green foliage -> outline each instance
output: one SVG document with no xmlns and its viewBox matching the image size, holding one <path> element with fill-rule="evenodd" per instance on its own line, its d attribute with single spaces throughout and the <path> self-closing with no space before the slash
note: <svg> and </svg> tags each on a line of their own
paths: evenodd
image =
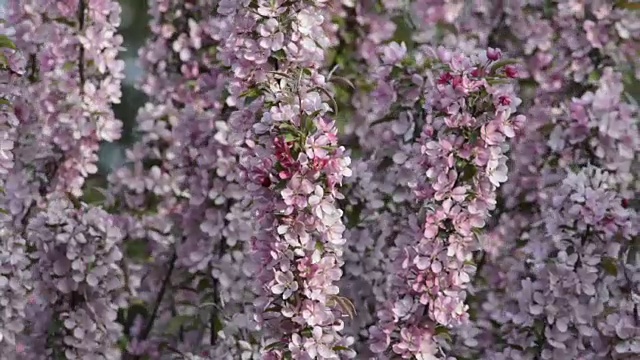
<svg viewBox="0 0 640 360">
<path fill-rule="evenodd" d="M 17 50 L 17 48 L 15 44 L 5 35 L 0 35 L 0 48 L 8 48 L 13 50 Z"/>
<path fill-rule="evenodd" d="M 615 7 L 617 8 L 631 10 L 640 10 L 640 2 L 633 2 L 626 0 L 620 0 L 615 3 Z"/>
<path fill-rule="evenodd" d="M 608 274 L 615 277 L 618 273 L 618 271 L 615 259 L 608 257 L 603 257 L 601 261 L 601 268 Z"/>
<path fill-rule="evenodd" d="M 127 258 L 135 262 L 149 262 L 151 254 L 148 245 L 148 241 L 141 239 L 129 239 L 125 241 L 124 245 L 125 249 L 125 254 Z"/>
<path fill-rule="evenodd" d="M 192 315 L 175 315 L 169 322 L 164 329 L 165 334 L 171 335 L 175 335 L 186 328 L 192 327 L 199 322 L 198 321 L 197 317 Z"/>
</svg>

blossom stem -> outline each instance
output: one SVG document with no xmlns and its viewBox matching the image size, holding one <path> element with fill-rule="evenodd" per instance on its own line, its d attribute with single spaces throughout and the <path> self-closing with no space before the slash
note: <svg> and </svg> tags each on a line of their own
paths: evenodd
<svg viewBox="0 0 640 360">
<path fill-rule="evenodd" d="M 154 306 L 146 325 L 139 337 L 138 340 L 143 341 L 147 339 L 152 329 L 154 324 L 161 304 L 162 304 L 165 293 L 170 284 L 170 280 L 176 265 L 177 258 L 177 253 L 174 248 L 174 250 L 168 263 L 169 265 L 167 271 L 163 280 L 159 291 L 154 302 Z M 132 359 L 139 360 L 141 355 L 137 355 Z"/>
</svg>

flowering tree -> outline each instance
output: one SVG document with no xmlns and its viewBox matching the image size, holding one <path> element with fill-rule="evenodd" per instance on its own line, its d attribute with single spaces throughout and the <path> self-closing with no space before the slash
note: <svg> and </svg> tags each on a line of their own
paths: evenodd
<svg viewBox="0 0 640 360">
<path fill-rule="evenodd" d="M 640 355 L 640 161 L 639 107 L 625 88 L 640 79 L 640 16 L 635 3 L 592 0 L 437 1 L 433 0 L 151 0 L 151 35 L 139 56 L 144 75 L 138 86 L 149 98 L 136 117 L 138 140 L 126 153 L 126 164 L 109 175 L 106 189 L 90 188 L 87 178 L 97 172 L 98 145 L 119 139 L 123 128 L 111 108 L 120 101 L 124 62 L 118 58 L 123 38 L 117 34 L 121 10 L 114 0 L 10 0 L 0 39 L 0 344 L 3 359 L 416 359 L 536 359 L 637 359 Z"/>
</svg>

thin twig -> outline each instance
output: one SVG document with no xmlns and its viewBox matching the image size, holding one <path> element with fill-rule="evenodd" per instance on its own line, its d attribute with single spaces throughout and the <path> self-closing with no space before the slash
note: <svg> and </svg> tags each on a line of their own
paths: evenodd
<svg viewBox="0 0 640 360">
<path fill-rule="evenodd" d="M 141 340 L 146 340 L 152 329 L 158 312 L 163 299 L 165 293 L 168 287 L 175 265 L 177 258 L 177 252 L 175 249 L 169 262 L 169 268 L 164 278 L 159 292 L 156 298 L 154 307 L 147 324 L 140 337 Z"/>
<path fill-rule="evenodd" d="M 143 341 L 147 339 L 152 329 L 154 324 L 161 304 L 165 293 L 169 285 L 170 281 L 177 259 L 177 251 L 174 249 L 173 253 L 169 261 L 169 267 L 161 285 L 161 287 L 156 297 L 154 307 L 151 314 L 145 327 L 141 333 L 136 340 Z M 131 358 L 134 360 L 140 360 L 142 355 L 136 355 Z"/>
<path fill-rule="evenodd" d="M 84 87 L 85 80 L 84 69 L 84 47 L 81 42 L 79 45 L 78 68 L 80 80 L 80 91 L 82 94 Z M 84 0 L 80 0 L 78 7 L 78 14 L 79 32 L 82 32 L 84 29 L 85 9 L 85 5 Z"/>
</svg>

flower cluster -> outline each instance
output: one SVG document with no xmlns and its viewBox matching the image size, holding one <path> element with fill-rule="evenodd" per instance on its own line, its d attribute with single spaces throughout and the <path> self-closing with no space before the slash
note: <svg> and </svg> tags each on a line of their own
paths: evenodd
<svg viewBox="0 0 640 360">
<path fill-rule="evenodd" d="M 350 339 L 340 336 L 339 331 L 344 327 L 342 317 L 351 311 L 349 301 L 341 297 L 336 283 L 343 276 L 341 270 L 345 228 L 341 219 L 343 212 L 336 205 L 341 196 L 338 190 L 343 178 L 352 174 L 348 167 L 350 160 L 342 148 L 337 146 L 337 130 L 327 114 L 328 104 L 322 100 L 319 93 L 311 90 L 318 85 L 306 80 L 288 84 L 283 80 L 273 82 L 273 98 L 265 97 L 273 105 L 256 126 L 263 128 L 262 142 L 256 144 L 256 161 L 250 171 L 257 200 L 255 209 L 263 227 L 254 240 L 257 259 L 263 269 L 259 276 L 267 291 L 264 301 L 264 317 L 270 330 L 278 335 L 271 347 L 278 347 L 282 338 L 285 353 L 327 359 L 336 357 L 336 349 L 348 349 Z M 274 348 L 274 355 L 283 353 Z"/>
<path fill-rule="evenodd" d="M 19 142 L 21 120 L 19 112 L 24 103 L 25 98 L 28 94 L 24 92 L 26 82 L 23 76 L 25 72 L 25 60 L 21 53 L 15 50 L 11 42 L 7 47 L 0 47 L 0 188 L 4 193 L 0 202 L 3 212 L 0 216 L 0 290 L 2 297 L 0 304 L 0 349 L 7 355 L 15 354 L 13 349 L 20 341 L 20 336 L 25 327 L 26 308 L 29 289 L 30 270 L 29 270 L 30 260 L 27 253 L 27 245 L 23 238 L 17 235 L 15 231 L 13 218 L 10 214 L 12 209 L 11 202 L 4 196 L 6 187 L 11 184 L 8 180 L 12 171 L 16 165 L 16 148 Z"/>
<path fill-rule="evenodd" d="M 247 152 L 243 157 L 249 189 L 253 195 L 253 214 L 258 218 L 259 228 L 253 239 L 260 297 L 257 301 L 261 326 L 266 330 L 268 358 L 313 358 L 328 359 L 356 355 L 349 349 L 352 339 L 342 336 L 343 316 L 351 311 L 349 301 L 340 296 L 337 283 L 341 276 L 343 237 L 342 211 L 336 206 L 343 177 L 350 176 L 350 159 L 337 144 L 337 130 L 329 115 L 332 109 L 328 103 L 326 78 L 317 71 L 324 59 L 324 47 L 329 44 L 323 28 L 322 1 L 310 1 L 297 3 L 268 6 L 259 2 L 255 10 L 243 9 L 236 12 L 236 23 L 243 22 L 252 32 L 239 33 L 225 53 L 241 58 L 230 64 L 239 83 L 251 86 L 236 96 L 233 87 L 229 99 L 239 109 L 235 112 L 250 121 L 257 116 L 260 120 L 256 124 L 248 123 L 251 136 L 247 142 Z"/>
<path fill-rule="evenodd" d="M 460 346 L 455 349 L 456 354 L 465 357 L 493 359 L 572 358 L 621 358 L 637 353 L 638 334 L 626 334 L 614 340 L 599 319 L 599 304 L 610 311 L 625 314 L 629 305 L 623 301 L 623 292 L 635 288 L 633 276 L 612 282 L 612 269 L 634 269 L 634 262 L 627 252 L 635 246 L 633 225 L 621 225 L 634 218 L 634 209 L 608 210 L 607 204 L 621 204 L 624 209 L 638 193 L 637 180 L 632 171 L 637 165 L 638 141 L 637 106 L 626 96 L 623 81 L 624 72 L 637 70 L 637 58 L 632 55 L 638 43 L 637 13 L 626 9 L 623 1 L 618 4 L 588 1 L 544 4 L 531 2 L 513 2 L 509 4 L 475 4 L 436 20 L 448 22 L 457 30 L 442 37 L 446 44 L 476 43 L 497 45 L 523 60 L 523 66 L 516 69 L 524 91 L 525 113 L 530 120 L 513 147 L 511 154 L 513 170 L 500 195 L 496 227 L 483 237 L 484 264 L 473 285 L 472 325 L 458 331 Z M 593 198 L 599 204 L 596 218 L 589 216 L 589 205 L 577 195 L 570 196 L 570 205 L 561 201 L 568 192 L 567 187 L 577 187 L 585 198 Z M 592 234 L 600 215 L 621 226 L 613 235 Z M 588 283 L 597 288 L 601 282 L 606 283 L 607 293 L 600 298 L 600 292 L 585 294 L 579 284 Z M 589 221 L 588 233 L 573 232 L 579 221 Z M 436 34 L 424 27 L 422 39 L 433 39 Z M 465 39 L 463 34 L 474 28 L 477 39 Z M 589 270 L 583 266 L 582 258 L 592 258 Z M 580 305 L 587 301 L 597 307 L 584 310 Z M 578 286 L 577 290 L 561 291 L 565 286 Z M 562 313 L 561 330 L 554 327 Z M 564 306 L 568 301 L 581 315 Z M 621 247 L 607 253 L 614 242 Z M 585 185 L 575 185 L 579 178 Z M 568 249 L 578 239 L 585 239 Z M 571 214 L 577 210 L 579 219 Z"/>
<path fill-rule="evenodd" d="M 84 359 L 88 357 L 101 357 L 114 360 L 120 356 L 120 351 L 116 345 L 122 334 L 122 326 L 116 322 L 118 310 L 127 304 L 124 273 L 121 267 L 123 235 L 110 215 L 100 209 L 78 203 L 66 198 L 53 197 L 48 200 L 47 208 L 30 220 L 26 231 L 28 243 L 33 247 L 32 255 L 36 260 L 33 276 L 35 281 L 33 292 L 34 303 L 31 312 L 33 316 L 31 334 L 33 338 L 25 352 L 30 354 L 43 352 L 52 357 L 64 356 L 69 359 Z"/>
<path fill-rule="evenodd" d="M 118 308 L 126 303 L 123 288 L 123 274 L 120 268 L 122 253 L 120 232 L 102 210 L 82 203 L 73 215 L 64 209 L 73 208 L 65 198 L 82 196 L 85 178 L 97 171 L 97 149 L 100 141 L 114 141 L 120 136 L 120 122 L 114 118 L 111 105 L 119 101 L 123 62 L 116 59 L 122 39 L 114 33 L 119 24 L 120 6 L 112 1 L 91 1 L 59 2 L 11 1 L 3 29 L 0 70 L 2 79 L 2 158 L 0 207 L 5 211 L 1 214 L 0 269 L 2 326 L 0 344 L 4 356 L 11 358 L 41 358 L 54 352 L 72 358 L 103 357 L 113 359 L 120 357 L 117 344 L 122 334 L 116 319 Z"/>
<path fill-rule="evenodd" d="M 120 7 L 115 1 L 87 0 L 56 2 L 40 0 L 10 2 L 9 22 L 15 31 L 15 44 L 29 59 L 29 67 L 36 70 L 31 74 L 32 80 L 28 90 L 44 136 L 52 141 L 52 151 L 58 159 L 59 164 L 56 177 L 56 188 L 80 197 L 85 178 L 97 172 L 97 152 L 100 141 L 113 141 L 119 139 L 122 125 L 113 115 L 112 104 L 119 103 L 121 95 L 120 83 L 123 76 L 124 62 L 116 58 L 123 38 L 115 33 L 120 21 Z"/>
<path fill-rule="evenodd" d="M 537 190 L 526 211 L 505 213 L 501 217 L 497 236 L 514 242 L 506 244 L 508 252 L 499 253 L 481 276 L 488 279 L 485 303 L 478 309 L 485 319 L 499 325 L 494 334 L 495 338 L 483 339 L 472 347 L 484 347 L 483 358 L 530 358 L 587 357 L 595 353 L 608 358 L 624 357 L 637 352 L 638 332 L 622 330 L 614 336 L 609 329 L 614 324 L 622 329 L 634 316 L 634 289 L 637 285 L 634 244 L 638 232 L 636 211 L 630 208 L 628 199 L 638 193 L 629 170 L 638 150 L 634 135 L 638 125 L 627 116 L 637 113 L 637 107 L 620 101 L 622 91 L 619 75 L 606 67 L 595 91 L 588 91 L 582 96 L 552 110 L 555 115 L 542 131 L 547 136 L 533 135 L 519 151 L 526 151 L 534 143 L 541 155 L 539 174 L 545 174 L 548 180 L 534 183 L 526 179 L 534 176 L 524 172 L 520 181 Z M 489 323 L 477 322 L 486 335 L 492 327 Z M 616 124 L 624 124 L 630 132 L 616 133 Z M 612 313 L 618 314 L 619 318 L 609 317 Z M 518 347 L 505 347 L 507 343 Z"/>
<path fill-rule="evenodd" d="M 18 135 L 19 119 L 14 112 L 13 104 L 17 101 L 20 102 L 25 95 L 23 89 L 26 84 L 22 76 L 25 72 L 25 60 L 21 53 L 14 49 L 13 43 L 10 47 L 0 47 L 0 101 L 0 137 L 0 175 L 5 177 L 14 165 L 14 150 Z"/>
<path fill-rule="evenodd" d="M 100 142 L 119 140 L 122 127 L 110 107 L 119 102 L 124 63 L 117 59 L 123 39 L 116 33 L 121 11 L 115 0 L 10 0 L 0 39 L 0 349 L 6 358 L 141 359 L 448 359 L 526 360 L 543 359 L 632 359 L 640 354 L 639 195 L 640 109 L 626 88 L 639 80 L 640 18 L 631 1 L 573 0 L 562 1 L 324 0 L 160 0 L 149 3 L 151 36 L 139 54 L 144 76 L 137 87 L 149 98 L 136 116 L 137 138 L 122 167 L 107 176 L 108 189 L 91 189 Z"/>
<path fill-rule="evenodd" d="M 569 173 L 561 185 L 550 194 L 550 202 L 543 209 L 544 230 L 551 241 L 543 251 L 550 251 L 549 255 L 538 252 L 530 265 L 537 280 L 528 287 L 525 281 L 521 292 L 531 292 L 531 304 L 527 315 L 521 313 L 524 323 L 533 323 L 544 330 L 542 346 L 539 350 L 543 359 L 589 356 L 593 352 L 618 357 L 638 352 L 636 342 L 640 333 L 637 328 L 633 289 L 638 284 L 637 267 L 628 262 L 628 250 L 634 236 L 638 234 L 636 213 L 624 208 L 622 199 L 617 193 L 615 177 L 593 166 L 586 166 L 577 174 Z M 536 260 L 545 255 L 554 260 L 546 266 L 540 266 Z M 539 318 L 545 320 L 541 326 Z M 537 289 L 544 284 L 545 288 Z"/>
<path fill-rule="evenodd" d="M 470 56 L 440 48 L 436 50 L 426 48 L 407 56 L 405 46 L 393 43 L 384 48 L 382 61 L 388 69 L 381 70 L 388 78 L 379 80 L 378 89 L 384 88 L 404 101 L 392 103 L 398 107 L 392 118 L 412 117 L 419 131 L 413 131 L 417 144 L 407 153 L 397 152 L 393 158 L 395 164 L 406 164 L 417 173 L 409 185 L 415 193 L 419 206 L 421 230 L 412 237 L 397 240 L 392 251 L 395 257 L 390 269 L 388 305 L 378 311 L 379 324 L 371 329 L 372 351 L 383 353 L 392 342 L 393 352 L 403 357 L 435 355 L 439 351 L 435 339 L 446 328 L 459 325 L 468 319 L 465 289 L 475 273 L 473 253 L 480 248 L 475 235 L 483 226 L 496 204 L 496 190 L 507 178 L 506 156 L 507 142 L 524 123 L 524 115 L 513 115 L 521 100 L 515 95 L 513 85 L 504 81 L 509 75 L 500 59 L 500 52 L 491 48 L 481 53 Z"/>
<path fill-rule="evenodd" d="M 249 305 L 253 296 L 248 282 L 249 266 L 246 260 L 252 227 L 243 189 L 239 184 L 236 154 L 245 137 L 231 130 L 231 109 L 226 103 L 226 85 L 232 76 L 218 59 L 218 54 L 228 41 L 227 33 L 235 30 L 233 20 L 225 14 L 218 14 L 219 3 L 208 1 L 155 1 L 150 8 L 152 36 L 140 52 L 141 64 L 145 72 L 139 87 L 149 98 L 137 117 L 139 141 L 126 152 L 127 164 L 110 175 L 112 209 L 127 214 L 128 236 L 124 246 L 140 247 L 129 269 L 135 298 L 149 308 L 157 307 L 156 319 L 148 312 L 128 321 L 131 341 L 127 351 L 134 356 L 157 356 L 161 343 L 167 343 L 183 352 L 198 354 L 208 353 L 215 358 L 235 358 L 258 352 L 254 345 L 244 340 L 245 333 L 253 328 Z M 176 333 L 183 333 L 182 340 L 176 340 Z"/>
</svg>

